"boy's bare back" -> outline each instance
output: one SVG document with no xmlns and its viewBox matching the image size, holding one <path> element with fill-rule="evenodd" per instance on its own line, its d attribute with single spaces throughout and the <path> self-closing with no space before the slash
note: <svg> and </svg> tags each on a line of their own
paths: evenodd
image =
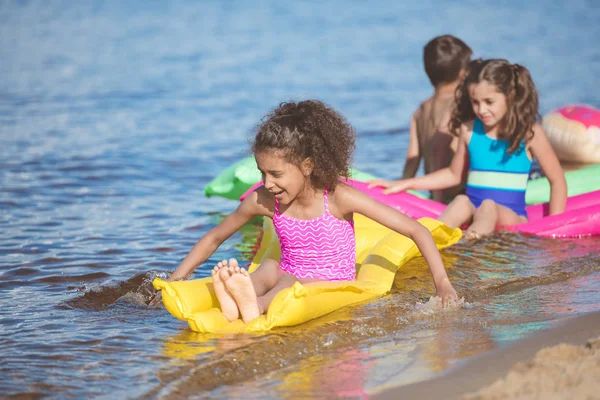
<svg viewBox="0 0 600 400">
<path fill-rule="evenodd" d="M 406 162 L 402 179 L 415 177 L 422 157 L 423 158 L 425 175 L 449 166 L 456 149 L 457 140 L 450 134 L 448 126 L 454 102 L 454 92 L 471 57 L 472 51 L 463 41 L 451 35 L 441 35 L 428 42 L 424 48 L 424 62 L 425 70 L 434 89 L 434 94 L 420 105 L 413 115 L 411 122 L 409 147 L 406 158 Z M 464 190 L 464 181 L 460 186 L 440 191 L 432 191 L 432 199 L 446 203 Z"/>
<path fill-rule="evenodd" d="M 430 98 L 423 102 L 415 112 L 413 116 L 416 127 L 416 137 L 419 148 L 419 153 L 423 159 L 424 165 L 424 172 L 427 174 L 449 166 L 455 152 L 457 140 L 449 131 L 448 126 L 450 119 L 451 111 L 454 101 L 454 92 L 435 94 Z M 448 189 L 436 191 L 432 191 L 432 198 L 437 201 L 446 202 L 451 199 L 464 190 L 464 185 L 461 185 Z"/>
</svg>

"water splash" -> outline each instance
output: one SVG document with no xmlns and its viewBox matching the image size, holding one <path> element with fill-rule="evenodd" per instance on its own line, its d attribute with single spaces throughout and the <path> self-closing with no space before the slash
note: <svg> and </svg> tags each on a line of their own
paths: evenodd
<svg viewBox="0 0 600 400">
<path fill-rule="evenodd" d="M 110 307 L 122 299 L 137 304 L 148 304 L 156 295 L 156 290 L 152 287 L 152 282 L 155 277 L 166 279 L 170 274 L 163 271 L 151 271 L 144 273 L 140 273 L 125 281 L 118 282 L 113 284 L 107 284 L 97 287 L 87 289 L 83 294 L 63 303 L 68 307 L 78 309 L 92 311 L 101 311 Z"/>
</svg>

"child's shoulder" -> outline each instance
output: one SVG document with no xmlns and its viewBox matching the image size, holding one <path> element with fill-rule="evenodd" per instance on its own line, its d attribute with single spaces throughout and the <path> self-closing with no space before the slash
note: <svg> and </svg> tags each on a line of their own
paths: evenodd
<svg viewBox="0 0 600 400">
<path fill-rule="evenodd" d="M 335 187 L 335 190 L 328 194 L 328 200 L 330 208 L 330 212 L 339 219 L 345 218 L 348 214 L 353 212 L 356 207 L 356 204 L 364 200 L 363 197 L 364 193 L 355 188 L 350 185 L 343 182 L 338 182 Z"/>
<path fill-rule="evenodd" d="M 328 197 L 330 201 L 339 201 L 343 198 L 349 194 L 354 190 L 356 190 L 351 185 L 346 183 L 342 181 L 340 181 L 335 185 L 335 189 L 333 191 L 329 190 Z"/>
<path fill-rule="evenodd" d="M 476 120 L 470 120 L 462 123 L 460 127 L 459 136 L 461 138 L 467 142 L 469 141 L 472 135 L 474 127 L 475 121 Z"/>
<path fill-rule="evenodd" d="M 432 96 L 426 99 L 420 103 L 413 113 L 413 119 L 418 120 L 424 117 L 429 109 L 431 109 L 431 106 L 433 102 L 433 94 Z"/>
<path fill-rule="evenodd" d="M 340 181 L 336 186 L 334 191 L 328 194 L 329 201 L 339 205 L 343 209 L 347 208 L 350 209 L 354 208 L 354 205 L 365 201 L 365 199 L 370 199 L 372 198 L 363 191 L 356 188 L 350 184 Z"/>
<path fill-rule="evenodd" d="M 335 185 L 335 190 L 329 193 L 328 197 L 331 201 L 339 203 L 344 203 L 353 200 L 357 193 L 361 194 L 362 192 L 347 183 L 340 181 Z"/>
<path fill-rule="evenodd" d="M 436 132 L 429 132 L 430 135 L 438 132 L 448 134 L 450 133 L 448 127 L 451 117 L 454 100 L 454 96 L 439 96 L 433 95 L 422 102 L 413 113 L 412 117 L 419 127 L 431 130 L 432 129 Z M 419 135 L 428 134 L 427 132 L 422 132 L 418 130 Z"/>
<path fill-rule="evenodd" d="M 536 122 L 532 127 L 532 129 L 534 133 L 534 135 L 540 132 L 542 133 L 540 134 L 545 134 L 545 132 L 541 124 Z"/>
<path fill-rule="evenodd" d="M 257 215 L 263 215 L 270 216 L 274 213 L 275 209 L 275 199 L 272 193 L 271 193 L 262 185 L 261 185 L 246 196 L 240 205 L 242 207 L 246 209 L 250 212 Z"/>
<path fill-rule="evenodd" d="M 530 146 L 534 143 L 541 141 L 546 141 L 548 140 L 546 136 L 546 134 L 541 124 L 540 124 L 536 122 L 532 127 L 533 135 L 530 139 L 526 139 L 526 143 L 529 147 Z"/>
</svg>

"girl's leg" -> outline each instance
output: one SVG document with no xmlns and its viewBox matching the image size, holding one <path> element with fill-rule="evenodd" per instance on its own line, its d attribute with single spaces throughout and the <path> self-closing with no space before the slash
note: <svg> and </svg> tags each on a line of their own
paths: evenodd
<svg viewBox="0 0 600 400">
<path fill-rule="evenodd" d="M 504 206 L 498 204 L 491 200 L 484 200 L 473 216 L 473 222 L 469 228 L 468 228 L 466 236 L 472 236 L 487 235 L 493 232 L 497 226 L 512 225 L 526 222 L 528 220 L 525 217 L 517 215 L 514 211 Z"/>
<path fill-rule="evenodd" d="M 250 276 L 253 285 L 258 296 L 262 295 L 272 288 L 276 283 L 281 273 L 283 273 L 279 268 L 279 263 L 272 259 L 266 259 Z M 233 273 L 239 273 L 240 269 L 239 265 L 236 259 L 232 258 L 228 261 L 224 260 L 218 264 L 215 270 L 219 269 L 224 266 L 225 266 L 221 273 L 221 282 L 225 282 Z"/>
<path fill-rule="evenodd" d="M 497 227 L 501 226 L 514 225 L 523 223 L 527 222 L 527 217 L 523 216 L 517 214 L 512 210 L 507 207 L 497 204 L 496 205 L 498 217 L 496 225 Z"/>
<path fill-rule="evenodd" d="M 251 280 L 256 292 L 257 296 L 262 296 L 270 290 L 276 285 L 279 278 L 283 273 L 280 269 L 278 262 L 272 259 L 267 259 L 253 272 L 250 275 Z"/>
<path fill-rule="evenodd" d="M 438 219 L 441 222 L 451 228 L 459 227 L 471 220 L 475 212 L 475 208 L 467 196 L 462 194 L 455 197 L 453 201 L 448 205 Z"/>
<path fill-rule="evenodd" d="M 307 278 L 299 279 L 293 275 L 284 272 L 279 269 L 280 273 L 279 278 L 275 285 L 267 292 L 262 295 L 259 295 L 258 299 L 259 310 L 262 315 L 267 311 L 270 304 L 275 296 L 282 290 L 291 287 L 297 281 L 301 282 L 302 284 L 314 282 L 319 282 L 324 280 L 320 279 Z"/>
<path fill-rule="evenodd" d="M 225 282 L 225 286 L 237 304 L 243 321 L 247 323 L 261 315 L 267 310 L 268 306 L 276 294 L 283 289 L 292 286 L 296 279 L 293 275 L 283 273 L 279 268 L 279 264 L 273 260 L 267 260 L 260 265 L 254 273 L 250 274 L 243 268 L 239 268 L 236 262 L 229 265 L 228 272 L 230 276 Z"/>
<path fill-rule="evenodd" d="M 225 282 L 225 286 L 237 304 L 243 321 L 247 323 L 254 319 L 260 315 L 256 292 L 249 274 L 244 268 L 234 267 L 229 267 L 228 272 L 230 276 Z"/>
<path fill-rule="evenodd" d="M 276 284 L 269 291 L 265 293 L 257 299 L 258 304 L 259 308 L 260 314 L 264 314 L 267 310 L 274 297 L 282 290 L 291 287 L 298 279 L 293 275 L 282 272 Z"/>
<path fill-rule="evenodd" d="M 234 299 L 224 285 L 225 281 L 231 276 L 227 271 L 229 265 L 233 264 L 237 265 L 237 261 L 233 258 L 228 261 L 223 260 L 217 264 L 212 271 L 213 287 L 217 298 L 220 304 L 221 310 L 224 315 L 229 321 L 233 321 L 239 319 L 239 309 Z"/>
<path fill-rule="evenodd" d="M 493 232 L 497 223 L 498 217 L 496 203 L 492 200 L 487 199 L 482 202 L 473 215 L 473 222 L 466 231 L 465 236 L 466 238 L 471 239 L 487 235 Z"/>
</svg>

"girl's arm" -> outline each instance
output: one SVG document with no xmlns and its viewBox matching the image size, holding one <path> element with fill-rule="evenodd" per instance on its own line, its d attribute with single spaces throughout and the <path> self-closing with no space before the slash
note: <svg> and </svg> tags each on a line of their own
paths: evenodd
<svg viewBox="0 0 600 400">
<path fill-rule="evenodd" d="M 368 187 L 377 186 L 383 186 L 388 188 L 382 192 L 385 194 L 395 193 L 411 189 L 414 190 L 440 190 L 456 186 L 461 183 L 466 169 L 468 157 L 467 143 L 462 134 L 458 141 L 456 152 L 449 167 L 445 168 L 439 170 L 423 176 L 414 178 L 391 181 L 389 185 L 371 185 Z"/>
<path fill-rule="evenodd" d="M 170 281 L 187 278 L 196 268 L 210 257 L 224 241 L 241 228 L 244 224 L 248 222 L 256 215 L 265 215 L 264 206 L 259 205 L 257 200 L 258 196 L 258 190 L 250 195 L 230 214 L 220 223 L 205 234 L 195 245 L 173 273 L 167 280 Z"/>
<path fill-rule="evenodd" d="M 549 181 L 551 189 L 550 200 L 549 215 L 553 215 L 563 213 L 565 209 L 567 197 L 567 185 L 563 170 L 557 157 L 543 129 L 538 123 L 533 126 L 534 135 L 529 144 L 529 148 L 532 154 L 538 161 L 542 170 Z"/>
<path fill-rule="evenodd" d="M 391 207 L 378 202 L 366 194 L 346 185 L 341 184 L 336 187 L 336 205 L 341 213 L 359 213 L 413 240 L 428 264 L 436 289 L 437 296 L 441 297 L 443 305 L 446 305 L 449 299 L 458 300 L 457 295 L 449 280 L 438 249 L 429 230 L 418 222 L 410 218 Z"/>
</svg>

